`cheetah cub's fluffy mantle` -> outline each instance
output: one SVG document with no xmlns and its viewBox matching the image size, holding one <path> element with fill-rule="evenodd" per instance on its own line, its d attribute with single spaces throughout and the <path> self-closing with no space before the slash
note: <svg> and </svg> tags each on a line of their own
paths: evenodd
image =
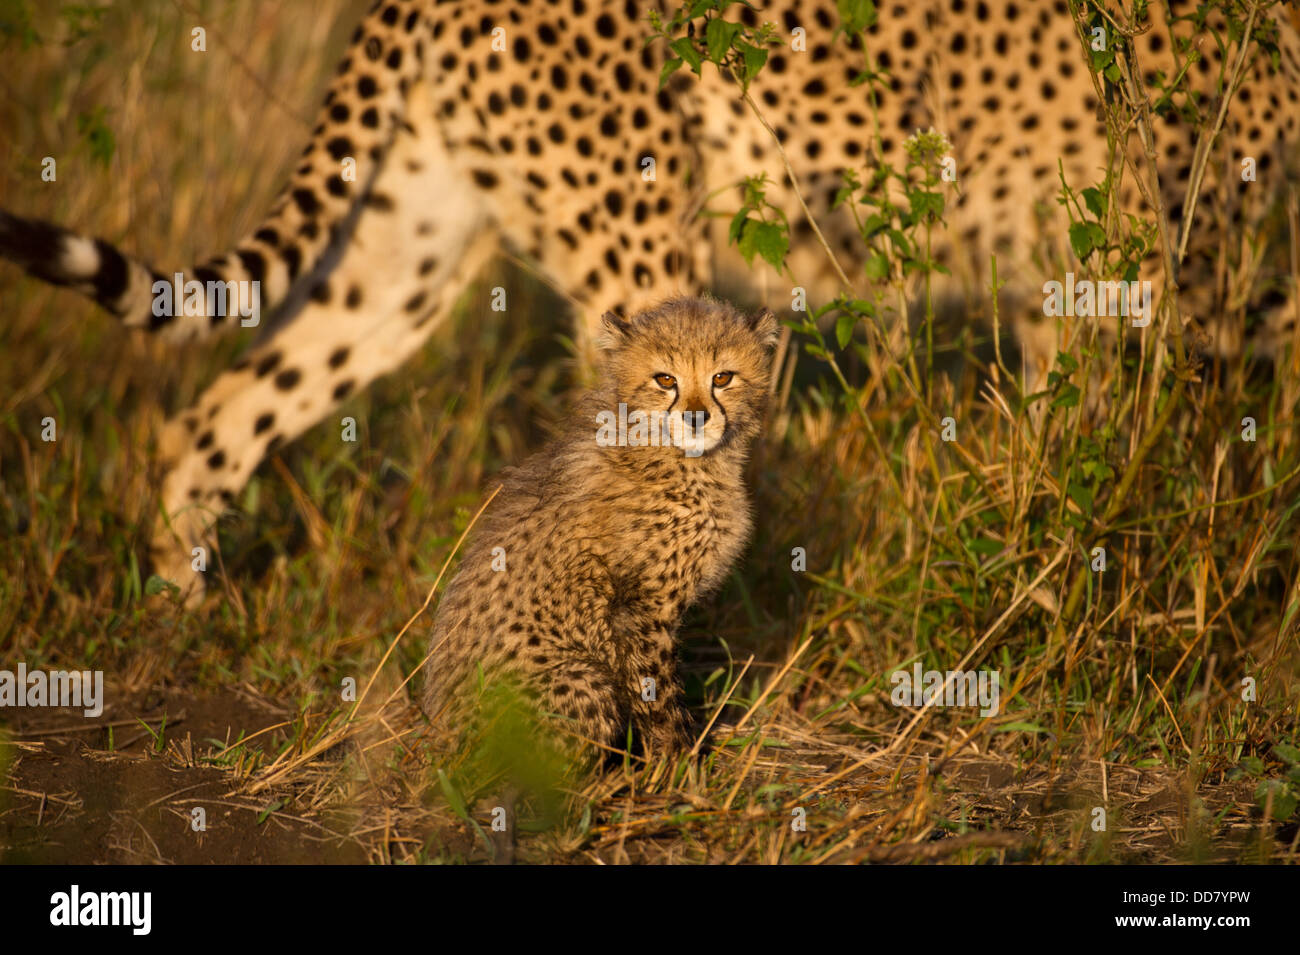
<svg viewBox="0 0 1300 955">
<path fill-rule="evenodd" d="M 629 724 L 649 751 L 667 752 L 689 745 L 692 737 L 676 668 L 674 637 L 685 609 L 720 583 L 747 541 L 752 523 L 742 472 L 751 442 L 760 430 L 778 327 L 770 311 L 749 317 L 720 302 L 676 297 L 626 320 L 606 315 L 600 386 L 584 397 L 566 432 L 522 465 L 503 474 L 503 488 L 488 508 L 440 605 L 432 636 L 427 693 L 428 713 L 444 732 L 464 726 L 479 676 L 510 679 L 581 738 L 616 747 L 625 740 Z M 638 412 L 669 424 L 648 440 Z M 628 426 L 609 425 L 623 416 Z"/>
</svg>

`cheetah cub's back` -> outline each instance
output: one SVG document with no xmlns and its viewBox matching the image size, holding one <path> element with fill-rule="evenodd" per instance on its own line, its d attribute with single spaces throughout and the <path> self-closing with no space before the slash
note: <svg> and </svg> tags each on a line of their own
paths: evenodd
<svg viewBox="0 0 1300 955">
<path fill-rule="evenodd" d="M 685 297 L 668 300 L 627 320 L 605 316 L 601 384 L 583 398 L 566 431 L 542 451 L 502 476 L 503 488 L 487 509 L 440 604 L 432 635 L 427 691 L 428 712 L 445 735 L 455 734 L 472 715 L 478 675 L 509 678 L 578 736 L 611 746 L 625 740 L 628 725 L 651 751 L 669 751 L 690 743 L 690 726 L 677 673 L 674 637 L 685 609 L 720 583 L 748 539 L 752 520 L 741 474 L 751 442 L 760 430 L 778 325 L 769 311 L 751 317 L 717 301 Z"/>
</svg>

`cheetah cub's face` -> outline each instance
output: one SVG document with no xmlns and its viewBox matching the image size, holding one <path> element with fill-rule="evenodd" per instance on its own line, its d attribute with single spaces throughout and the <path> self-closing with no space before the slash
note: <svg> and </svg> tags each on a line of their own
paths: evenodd
<svg viewBox="0 0 1300 955">
<path fill-rule="evenodd" d="M 680 452 L 694 459 L 739 441 L 745 443 L 759 432 L 771 372 L 772 350 L 778 335 L 778 325 L 770 310 L 749 316 L 723 303 L 697 298 L 674 298 L 625 320 L 611 314 L 604 316 L 604 391 L 617 404 L 625 404 L 629 423 L 636 423 L 638 411 L 649 421 L 665 421 Z"/>
</svg>

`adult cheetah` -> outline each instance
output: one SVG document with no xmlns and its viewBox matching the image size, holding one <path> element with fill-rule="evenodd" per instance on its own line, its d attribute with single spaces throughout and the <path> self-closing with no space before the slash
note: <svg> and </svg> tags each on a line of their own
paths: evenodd
<svg viewBox="0 0 1300 955">
<path fill-rule="evenodd" d="M 834 293 L 832 272 L 790 190 L 782 159 L 765 129 L 741 104 L 736 86 L 708 70 L 700 80 L 679 72 L 660 90 L 663 43 L 647 44 L 646 4 L 633 0 L 462 0 L 380 0 L 356 30 L 299 164 L 267 217 L 230 251 L 184 272 L 198 282 L 259 282 L 262 313 L 276 312 L 276 333 L 258 344 L 164 429 L 163 521 L 151 544 L 156 570 L 199 595 L 190 555 L 267 452 L 294 438 L 352 393 L 406 361 L 446 317 L 452 304 L 485 262 L 504 247 L 528 258 L 576 304 L 580 337 L 608 310 L 627 315 L 666 295 L 756 283 L 700 206 L 734 210 L 740 177 L 764 171 L 774 183 L 768 197 L 787 212 L 795 239 L 789 265 L 814 299 Z M 873 128 L 864 88 L 849 83 L 864 67 L 863 46 L 888 73 L 878 104 L 880 153 L 897 165 L 906 135 L 932 126 L 951 140 L 960 185 L 934 253 L 953 270 L 953 291 L 985 284 L 989 252 L 998 254 L 1010 296 L 1041 302 L 1046 245 L 1068 260 L 1057 165 L 1076 187 L 1095 183 L 1108 156 L 1092 78 L 1066 0 L 923 0 L 881 4 L 879 19 L 858 38 L 835 37 L 839 19 L 833 0 L 778 0 L 758 10 L 732 10 L 745 23 L 774 22 L 780 42 L 751 90 L 804 185 L 811 212 L 847 265 L 861 247 L 846 209 L 830 209 L 843 169 L 866 165 Z M 0 253 L 36 276 L 83 292 L 130 325 L 179 341 L 210 336 L 238 324 L 236 310 L 206 304 L 191 314 L 155 309 L 155 281 L 171 282 L 172 270 L 143 266 L 107 243 L 0 211 Z M 1261 15 L 1278 33 L 1279 58 L 1253 57 L 1219 141 L 1224 157 L 1255 159 L 1259 178 L 1230 192 L 1232 214 L 1249 232 L 1295 180 L 1300 103 L 1300 38 L 1294 12 L 1274 5 Z M 1153 123 L 1167 205 L 1176 224 L 1194 153 L 1194 133 L 1173 117 Z M 1171 35 L 1189 29 L 1154 2 L 1136 45 L 1144 70 L 1173 72 Z M 1250 347 L 1267 354 L 1290 337 L 1294 310 L 1278 301 Z M 1217 352 L 1239 353 L 1244 336 L 1207 313 L 1195 316 Z M 1191 81 L 1211 99 L 1223 52 L 1206 41 Z M 1054 332 L 1022 321 L 1020 339 L 1039 362 L 1055 349 Z M 1210 234 L 1187 261 L 1190 276 L 1214 256 Z M 773 304 L 788 304 L 789 279 L 767 274 Z M 1215 165 L 1203 192 L 1219 194 Z M 1213 214 L 1201 211 L 1200 231 L 1212 230 Z M 1142 198 L 1125 195 L 1128 208 L 1142 212 Z"/>
</svg>

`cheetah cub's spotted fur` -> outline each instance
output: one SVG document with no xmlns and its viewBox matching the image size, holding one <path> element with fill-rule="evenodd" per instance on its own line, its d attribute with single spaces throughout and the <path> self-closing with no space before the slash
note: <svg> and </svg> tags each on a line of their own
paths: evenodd
<svg viewBox="0 0 1300 955">
<path fill-rule="evenodd" d="M 432 636 L 427 695 L 430 716 L 444 729 L 463 726 L 478 675 L 509 678 L 581 738 L 613 746 L 624 740 L 628 724 L 651 752 L 671 751 L 690 744 L 690 723 L 676 670 L 674 636 L 686 607 L 718 585 L 750 536 L 751 514 L 741 475 L 751 442 L 760 429 L 778 326 L 770 311 L 749 317 L 720 302 L 686 297 L 668 300 L 625 321 L 607 314 L 600 386 L 583 398 L 569 428 L 547 448 L 503 476 L 503 487 L 487 510 L 440 605 Z M 672 422 L 671 441 L 640 442 L 637 411 Z M 626 441 L 609 441 L 622 404 L 629 424 Z"/>
</svg>

